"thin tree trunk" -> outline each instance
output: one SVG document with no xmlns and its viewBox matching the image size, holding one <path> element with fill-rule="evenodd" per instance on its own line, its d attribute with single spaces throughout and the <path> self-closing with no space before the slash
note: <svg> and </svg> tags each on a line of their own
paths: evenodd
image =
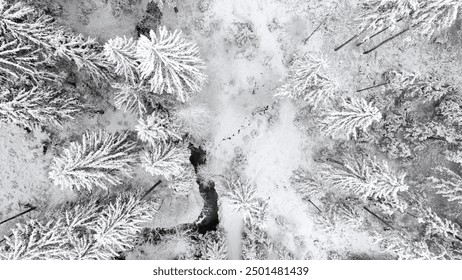
<svg viewBox="0 0 462 280">
<path fill-rule="evenodd" d="M 339 50 L 352 41 L 358 37 L 358 35 L 355 35 L 342 44 L 334 49 L 334 51 L 338 51 Z"/>
<path fill-rule="evenodd" d="M 383 223 L 392 229 L 395 230 L 395 228 L 390 225 L 390 224 L 374 213 L 365 206 L 363 206 L 363 210 L 364 209 L 372 215 L 378 219 Z"/>
<path fill-rule="evenodd" d="M 389 27 L 386 27 L 374 34 L 370 37 L 369 37 L 368 41 L 369 40 L 377 36 L 390 28 L 392 26 L 387 26 Z M 357 43 L 356 46 L 360 46 L 367 41 L 362 41 L 364 42 Z M 403 20 L 403 18 L 401 18 L 396 21 L 396 23 L 397 23 Z"/>
<path fill-rule="evenodd" d="M 387 27 L 383 29 L 376 33 L 370 37 L 369 38 L 368 40 L 357 43 L 356 46 L 358 47 L 365 43 L 371 39 L 372 39 L 382 33 L 390 28 L 391 27 Z"/>
<path fill-rule="evenodd" d="M 384 83 L 383 83 L 375 85 L 365 88 L 358 90 L 355 92 L 360 92 L 375 88 L 389 84 L 386 82 Z"/>
<path fill-rule="evenodd" d="M 367 54 L 371 52 L 372 52 L 388 42 L 401 35 L 410 29 L 409 27 L 408 27 L 396 34 L 388 38 L 380 43 L 374 47 L 368 50 L 363 52 L 363 54 Z"/>
<path fill-rule="evenodd" d="M 303 40 L 303 44 L 306 44 L 311 37 L 315 34 L 326 21 L 327 20 L 327 16 L 315 29 L 307 38 Z"/>
<path fill-rule="evenodd" d="M 150 193 L 163 181 L 159 180 L 157 183 L 144 193 L 144 194 L 141 198 L 141 200 L 145 198 Z"/>
<path fill-rule="evenodd" d="M 321 214 L 322 212 L 322 210 L 315 204 L 311 201 L 311 199 L 306 200 L 313 205 Z"/>
<path fill-rule="evenodd" d="M 32 211 L 36 209 L 36 207 L 32 207 L 16 215 L 5 220 L 1 222 L 0 221 L 0 225 L 5 223 L 16 218 L 21 216 Z"/>
</svg>

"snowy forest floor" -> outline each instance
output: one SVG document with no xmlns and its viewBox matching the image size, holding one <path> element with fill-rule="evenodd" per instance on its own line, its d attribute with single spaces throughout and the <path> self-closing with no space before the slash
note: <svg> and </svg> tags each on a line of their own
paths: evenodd
<svg viewBox="0 0 462 280">
<path fill-rule="evenodd" d="M 453 84 L 460 84 L 460 51 L 441 50 L 439 43 L 411 45 L 404 35 L 369 54 L 362 54 L 366 46 L 357 47 L 351 43 L 337 52 L 333 49 L 355 34 L 355 27 L 351 24 L 357 5 L 356 1 L 331 0 L 319 1 L 293 0 L 177 0 L 178 13 L 167 7 L 163 11 L 162 24 L 171 29 L 180 29 L 188 39 L 197 42 L 207 66 L 208 83 L 194 102 L 206 104 L 214 114 L 210 125 L 211 139 L 202 145 L 207 152 L 207 165 L 202 167 L 209 176 L 224 174 L 237 161 L 247 177 L 256 183 L 259 196 L 268 203 L 269 217 L 266 229 L 273 240 L 284 245 L 297 258 L 323 259 L 334 258 L 384 258 L 367 231 L 357 231 L 341 226 L 327 232 L 314 222 L 318 210 L 300 199 L 288 186 L 293 170 L 302 167 L 311 171 L 313 164 L 312 155 L 322 146 L 331 143 L 329 139 L 307 134 L 297 119 L 298 106 L 289 100 L 277 101 L 272 96 L 286 74 L 289 63 L 295 54 L 312 53 L 322 56 L 328 66 L 329 75 L 339 86 L 345 95 L 354 95 L 356 90 L 379 83 L 384 69 L 399 68 L 440 77 Z M 40 142 L 48 136 L 36 131 L 33 138 L 20 129 L 12 126 L 2 126 L 0 133 L 0 220 L 22 210 L 26 202 L 36 206 L 49 207 L 73 198 L 73 194 L 52 186 L 45 172 L 53 155 L 42 152 Z M 79 33 L 96 37 L 102 42 L 114 36 L 136 36 L 135 26 L 148 1 L 138 1 L 132 12 L 115 18 L 111 13 L 110 4 L 100 0 L 55 0 L 63 6 L 62 21 Z M 104 106 L 104 114 L 78 118 L 58 136 L 63 139 L 71 135 L 78 135 L 90 128 L 105 128 L 111 131 L 135 127 L 137 116 L 116 111 L 106 92 L 91 92 Z M 163 204 L 152 227 L 168 228 L 196 220 L 204 203 L 197 191 L 186 197 L 177 198 L 166 192 Z M 220 225 L 227 234 L 230 258 L 239 259 L 242 225 L 242 217 L 231 211 L 225 201 L 220 201 Z M 137 249 L 127 258 L 143 258 L 147 259 L 172 258 L 181 253 L 181 242 L 177 240 L 171 244 Z M 233 34 L 238 23 L 249 23 L 256 38 L 240 47 L 235 45 Z M 149 187 L 157 181 L 141 169 L 129 183 L 133 186 Z M 1 226 L 0 234 L 4 233 L 16 220 Z M 198 5 L 205 1 L 211 4 L 202 12 Z M 385 39 L 385 35 L 376 37 L 368 46 Z M 83 6 L 89 7 L 82 21 Z M 38 215 L 31 212 L 27 217 Z"/>
</svg>

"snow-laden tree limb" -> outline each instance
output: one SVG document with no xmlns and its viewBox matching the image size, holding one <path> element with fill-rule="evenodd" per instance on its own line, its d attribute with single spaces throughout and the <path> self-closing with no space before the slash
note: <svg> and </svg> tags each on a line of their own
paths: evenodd
<svg viewBox="0 0 462 280">
<path fill-rule="evenodd" d="M 191 94 L 200 91 L 207 78 L 204 73 L 205 67 L 204 61 L 200 58 L 199 49 L 194 43 L 187 41 L 181 37 L 181 32 L 177 30 L 173 32 L 168 31 L 165 27 L 160 27 L 158 36 L 152 29 L 149 38 L 143 35 L 139 38 L 137 48 L 137 55 L 139 62 L 140 79 L 148 81 L 152 92 L 161 94 L 166 93 L 175 95 L 180 101 L 184 102 L 188 100 Z"/>
<path fill-rule="evenodd" d="M 170 143 L 168 144 L 164 143 L 160 143 L 156 145 L 151 147 L 147 150 L 145 150 L 141 157 L 141 163 L 144 169 L 152 175 L 155 176 L 162 176 L 170 181 L 175 177 L 180 176 L 185 168 L 186 165 L 190 164 L 189 159 L 191 152 L 184 146 L 176 146 Z"/>
<path fill-rule="evenodd" d="M 374 122 L 378 122 L 382 119 L 382 115 L 379 109 L 361 98 L 353 98 L 349 100 L 342 98 L 339 109 L 329 110 L 324 114 L 321 124 L 321 128 L 324 133 L 329 136 L 337 136 L 348 138 L 353 137 L 353 139 L 357 139 L 357 130 L 364 131 Z"/>
<path fill-rule="evenodd" d="M 91 191 L 93 187 L 98 187 L 106 189 L 111 185 L 117 185 L 121 183 L 124 176 L 130 176 L 133 163 L 137 161 L 134 153 L 137 144 L 129 139 L 128 132 L 118 133 L 109 133 L 101 130 L 97 132 L 88 132 L 83 135 L 81 142 L 72 142 L 68 147 L 63 150 L 61 155 L 55 157 L 50 169 L 49 177 L 53 180 L 54 184 L 66 188 L 85 189 Z"/>
<path fill-rule="evenodd" d="M 73 203 L 60 207 L 40 220 L 31 220 L 17 225 L 12 231 L 12 236 L 7 238 L 0 248 L 0 259 L 9 260 L 108 260 L 118 256 L 120 252 L 133 248 L 138 234 L 142 228 L 142 224 L 153 219 L 156 204 L 151 201 L 142 200 L 140 193 L 120 193 L 115 199 L 93 198 L 88 201 L 82 201 L 78 203 Z"/>
<path fill-rule="evenodd" d="M 152 145 L 153 146 L 157 145 L 157 143 L 166 143 L 170 140 L 179 140 L 182 138 L 177 131 L 179 130 L 169 119 L 167 115 L 158 111 L 154 111 L 153 113 L 145 118 L 139 118 L 138 124 L 135 128 L 137 132 L 139 139 Z"/>
<path fill-rule="evenodd" d="M 0 121 L 8 122 L 20 125 L 29 128 L 39 125 L 52 125 L 61 126 L 65 121 L 74 119 L 76 115 L 84 110 L 84 106 L 80 105 L 77 99 L 65 95 L 48 88 L 44 90 L 34 87 L 28 90 L 26 89 L 17 90 L 13 89 L 6 89 L 0 88 Z"/>
<path fill-rule="evenodd" d="M 334 95 L 338 90 L 338 86 L 325 75 L 322 70 L 324 62 L 321 58 L 316 57 L 310 54 L 306 54 L 294 61 L 290 68 L 289 73 L 283 84 L 279 87 L 273 97 L 287 97 L 296 100 L 303 100 L 315 108 L 321 106 L 334 97 Z"/>
</svg>

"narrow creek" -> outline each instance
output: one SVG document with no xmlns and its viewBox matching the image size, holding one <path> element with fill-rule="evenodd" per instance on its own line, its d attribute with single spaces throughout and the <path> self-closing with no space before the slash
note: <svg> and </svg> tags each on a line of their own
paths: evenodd
<svg viewBox="0 0 462 280">
<path fill-rule="evenodd" d="M 210 182 L 209 184 L 203 184 L 202 182 L 198 181 L 200 193 L 204 200 L 204 207 L 203 212 L 207 214 L 201 222 L 197 226 L 197 231 L 202 234 L 206 233 L 208 231 L 212 231 L 216 230 L 219 223 L 218 210 L 218 195 L 216 191 L 214 182 Z M 206 163 L 206 151 L 200 147 L 198 148 L 191 145 L 190 147 L 191 153 L 190 160 L 194 167 L 197 174 L 199 166 Z"/>
</svg>

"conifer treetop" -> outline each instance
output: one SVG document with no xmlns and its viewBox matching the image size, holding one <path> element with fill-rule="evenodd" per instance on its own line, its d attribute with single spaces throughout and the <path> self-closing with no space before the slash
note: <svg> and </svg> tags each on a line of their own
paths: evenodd
<svg viewBox="0 0 462 280">
<path fill-rule="evenodd" d="M 352 135 L 353 140 L 357 138 L 357 130 L 364 131 L 374 122 L 378 122 L 382 119 L 382 115 L 379 109 L 361 98 L 352 98 L 348 100 L 342 97 L 339 109 L 328 110 L 323 116 L 321 123 L 321 129 L 327 136 L 341 137 L 349 139 Z"/>
<path fill-rule="evenodd" d="M 142 228 L 143 223 L 152 220 L 157 206 L 154 202 L 147 200 L 142 200 L 139 192 L 127 192 L 116 195 L 115 199 L 96 197 L 76 203 L 68 204 L 53 210 L 39 220 L 34 219 L 17 225 L 12 231 L 12 236 L 7 238 L 0 248 L 0 259 L 7 260 L 108 260 L 118 256 L 123 251 L 133 248 L 137 237 Z"/>
<path fill-rule="evenodd" d="M 60 156 L 54 158 L 49 175 L 56 185 L 66 188 L 86 189 L 90 191 L 94 187 L 99 187 L 105 189 L 110 185 L 117 185 L 121 183 L 124 176 L 130 176 L 132 165 L 136 160 L 136 156 L 133 151 L 136 151 L 136 142 L 130 141 L 128 132 L 118 133 L 111 133 L 101 130 L 97 132 L 88 132 L 83 135 L 81 142 L 72 142 L 69 147 L 65 148 Z"/>
<path fill-rule="evenodd" d="M 41 125 L 52 125 L 61 126 L 65 121 L 74 119 L 74 116 L 84 110 L 84 106 L 80 105 L 76 99 L 57 92 L 48 88 L 41 89 L 37 87 L 33 87 L 29 89 L 24 88 L 19 90 L 15 89 L 7 89 L 0 86 L 0 121 L 4 121 L 17 124 L 29 128 Z"/>
<path fill-rule="evenodd" d="M 169 94 L 175 94 L 180 101 L 184 102 L 190 98 L 190 94 L 200 91 L 206 80 L 206 76 L 204 73 L 205 65 L 200 56 L 198 47 L 193 43 L 187 41 L 181 37 L 181 31 L 176 30 L 173 32 L 168 31 L 165 27 L 159 27 L 158 35 L 151 29 L 149 38 L 143 35 L 138 39 L 137 56 L 140 63 L 138 68 L 140 73 L 140 78 L 149 82 L 152 91 L 161 94 L 165 92 Z"/>
<path fill-rule="evenodd" d="M 141 163 L 145 170 L 154 176 L 162 176 L 169 181 L 176 177 L 180 176 L 184 170 L 186 165 L 190 165 L 189 159 L 190 155 L 190 151 L 184 146 L 177 146 L 170 143 L 160 143 L 145 150 L 141 157 Z"/>
</svg>

